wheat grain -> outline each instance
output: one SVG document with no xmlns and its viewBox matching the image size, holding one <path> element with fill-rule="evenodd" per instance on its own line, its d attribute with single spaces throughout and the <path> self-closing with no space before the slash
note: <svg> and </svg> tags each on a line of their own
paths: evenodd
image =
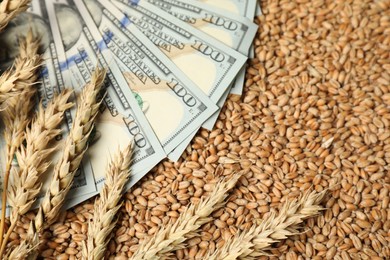
<svg viewBox="0 0 390 260">
<path fill-rule="evenodd" d="M 30 0 L 5 0 L 0 3 L 0 31 L 2 31 L 15 16 L 24 11 L 28 8 L 28 4 L 32 1 Z"/>
<path fill-rule="evenodd" d="M 195 231 L 202 225 L 210 221 L 210 213 L 224 206 L 224 200 L 228 195 L 228 191 L 234 187 L 241 175 L 242 174 L 235 174 L 230 178 L 219 181 L 208 197 L 202 199 L 198 204 L 191 204 L 179 217 L 175 223 L 169 223 L 168 225 L 162 226 L 160 228 L 150 240 L 142 243 L 131 259 L 156 259 L 174 250 L 180 249 L 184 247 L 184 243 L 187 239 L 195 236 Z"/>
<path fill-rule="evenodd" d="M 96 200 L 94 206 L 94 215 L 93 219 L 89 224 L 87 242 L 83 244 L 83 259 L 94 260 L 103 259 L 106 248 L 109 241 L 108 239 L 117 221 L 117 214 L 122 204 L 118 202 L 122 196 L 123 190 L 130 177 L 130 166 L 132 155 L 132 147 L 130 144 L 125 150 L 114 157 L 110 163 L 106 171 L 105 183 L 100 193 L 100 199 Z"/>
<path fill-rule="evenodd" d="M 93 128 L 95 119 L 102 100 L 98 100 L 98 95 L 103 85 L 106 70 L 97 68 L 92 75 L 91 80 L 82 90 L 80 101 L 78 105 L 76 115 L 73 122 L 72 127 L 66 139 L 65 144 L 64 152 L 60 160 L 54 168 L 54 172 L 49 189 L 46 193 L 41 203 L 35 222 L 35 227 L 38 232 L 49 225 L 54 222 L 61 208 L 65 198 L 73 182 L 73 178 L 81 162 L 82 158 L 88 147 L 88 139 Z"/>
<path fill-rule="evenodd" d="M 300 198 L 285 202 L 278 214 L 274 213 L 269 214 L 266 219 L 262 220 L 259 224 L 253 225 L 250 229 L 238 233 L 234 236 L 226 241 L 224 245 L 213 254 L 209 256 L 209 259 L 214 260 L 220 259 L 231 260 L 241 258 L 257 258 L 265 254 L 264 250 L 268 248 L 272 244 L 280 241 L 299 233 L 299 225 L 306 219 L 318 215 L 323 208 L 319 205 L 326 192 L 316 193 L 318 192 L 307 192 Z"/>
</svg>

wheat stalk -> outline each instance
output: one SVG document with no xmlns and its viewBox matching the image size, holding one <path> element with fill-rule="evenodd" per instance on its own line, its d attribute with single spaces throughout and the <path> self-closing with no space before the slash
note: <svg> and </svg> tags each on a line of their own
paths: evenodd
<svg viewBox="0 0 390 260">
<path fill-rule="evenodd" d="M 89 223 L 87 243 L 83 243 L 83 248 L 82 253 L 83 259 L 94 260 L 98 260 L 103 259 L 106 248 L 109 241 L 108 237 L 109 237 L 117 221 L 116 215 L 121 206 L 120 199 L 125 186 L 130 176 L 130 166 L 132 154 L 132 146 L 130 145 L 122 152 L 121 152 L 112 159 L 106 171 L 105 183 L 100 193 L 100 199 L 95 201 L 94 206 L 94 215 L 93 220 Z"/>
<path fill-rule="evenodd" d="M 326 191 L 320 193 L 312 192 L 306 192 L 298 199 L 294 199 L 290 201 L 286 201 L 278 214 L 272 213 L 268 215 L 266 219 L 262 220 L 258 225 L 254 225 L 250 229 L 238 233 L 225 242 L 223 246 L 207 257 L 207 259 L 214 260 L 232 260 L 240 258 L 251 259 L 255 259 L 264 254 L 264 250 L 268 248 L 272 244 L 278 242 L 298 233 L 299 233 L 299 225 L 306 219 L 318 215 L 323 208 L 319 205 L 326 193 Z"/>
<path fill-rule="evenodd" d="M 98 100 L 98 95 L 103 85 L 106 72 L 106 70 L 97 68 L 92 75 L 91 80 L 82 90 L 80 101 L 78 104 L 76 115 L 73 122 L 72 127 L 66 139 L 63 155 L 55 167 L 53 175 L 49 189 L 46 193 L 41 203 L 34 225 L 37 232 L 41 232 L 43 228 L 50 226 L 55 220 L 72 185 L 74 176 L 80 164 L 84 154 L 88 147 L 87 142 L 94 125 L 94 121 L 102 100 Z"/>
<path fill-rule="evenodd" d="M 28 4 L 32 1 L 30 0 L 5 0 L 0 3 L 0 31 L 2 31 L 13 18 L 20 13 L 24 11 L 28 8 Z"/>
<path fill-rule="evenodd" d="M 45 172 L 49 165 L 46 161 L 47 157 L 51 154 L 54 148 L 47 148 L 47 146 L 52 139 L 60 133 L 60 130 L 56 128 L 62 121 L 65 110 L 69 109 L 73 104 L 67 102 L 72 92 L 67 89 L 53 99 L 45 109 L 40 105 L 37 116 L 33 121 L 30 128 L 26 130 L 25 137 L 26 145 L 20 147 L 16 154 L 20 170 L 13 175 L 13 182 L 9 191 L 8 197 L 10 206 L 12 207 L 10 221 L 11 219 L 11 225 L 1 245 L 0 257 L 2 256 L 8 239 L 19 217 L 24 214 L 30 209 L 36 198 L 40 190 L 41 184 L 39 178 Z"/>
<path fill-rule="evenodd" d="M 225 203 L 225 199 L 228 195 L 228 191 L 234 187 L 241 176 L 241 174 L 236 174 L 229 178 L 225 178 L 218 182 L 212 192 L 206 198 L 202 198 L 198 204 L 191 204 L 178 218 L 175 223 L 170 223 L 166 226 L 162 226 L 149 241 L 142 242 L 132 258 L 133 259 L 158 259 L 175 250 L 181 249 L 185 246 L 184 243 L 187 239 L 197 236 L 195 232 L 200 226 L 210 221 L 213 218 L 209 217 L 212 212 L 222 207 Z"/>
</svg>

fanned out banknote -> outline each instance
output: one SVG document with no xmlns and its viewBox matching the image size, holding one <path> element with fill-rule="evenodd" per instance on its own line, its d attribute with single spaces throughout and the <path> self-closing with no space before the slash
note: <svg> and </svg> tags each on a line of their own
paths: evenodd
<svg viewBox="0 0 390 260">
<path fill-rule="evenodd" d="M 108 70 L 105 83 L 106 93 L 97 119 L 89 149 L 76 176 L 72 190 L 65 204 L 66 209 L 97 195 L 103 183 L 106 166 L 111 155 L 119 148 L 133 142 L 135 146 L 131 180 L 127 186 L 128 190 L 165 157 L 177 161 L 201 126 L 211 130 L 228 95 L 241 94 L 244 84 L 246 59 L 253 56 L 252 42 L 258 26 L 253 22 L 254 15 L 260 15 L 261 11 L 257 0 L 32 0 L 29 10 L 12 21 L 5 31 L 0 34 L 0 39 L 3 49 L 0 53 L 1 65 L 9 66 L 17 54 L 17 38 L 32 28 L 34 35 L 41 38 L 41 50 L 44 56 L 40 82 L 37 86 L 41 101 L 44 105 L 57 93 L 66 88 L 74 89 L 74 101 L 84 85 L 88 83 L 96 66 Z M 66 113 L 62 136 L 57 141 L 60 147 L 71 126 L 75 113 L 75 109 Z M 4 141 L 0 139 L 0 164 L 4 167 Z M 42 194 L 47 189 L 51 176 L 43 176 Z M 60 154 L 60 150 L 52 159 L 54 164 Z"/>
</svg>

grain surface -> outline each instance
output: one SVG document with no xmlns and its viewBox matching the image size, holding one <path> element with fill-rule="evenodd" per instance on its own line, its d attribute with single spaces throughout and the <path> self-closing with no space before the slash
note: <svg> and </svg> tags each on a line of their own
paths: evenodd
<svg viewBox="0 0 390 260">
<path fill-rule="evenodd" d="M 386 0 L 282 0 L 263 0 L 262 5 L 264 15 L 257 19 L 259 28 L 255 43 L 256 57 L 250 61 L 242 98 L 230 96 L 213 131 L 200 130 L 178 163 L 163 161 L 126 194 L 121 216 L 108 247 L 108 259 L 128 259 L 137 249 L 140 242 L 154 234 L 160 225 L 176 220 L 189 204 L 199 202 L 201 197 L 211 193 L 214 179 L 242 170 L 246 171 L 227 199 L 226 206 L 212 213 L 212 221 L 202 226 L 199 235 L 188 241 L 189 247 L 172 252 L 177 259 L 202 258 L 207 252 L 223 246 L 227 238 L 251 227 L 253 222 L 280 208 L 282 202 L 299 196 L 311 187 L 319 192 L 329 187 L 330 193 L 324 200 L 324 213 L 303 223 L 303 232 L 271 246 L 272 259 L 390 259 L 389 237 L 390 219 L 389 197 L 390 179 L 390 2 Z M 45 259 L 80 259 L 81 245 L 87 234 L 87 221 L 92 217 L 93 199 L 68 211 L 44 235 L 47 241 L 41 256 Z M 24 236 L 33 213 L 29 213 L 18 225 L 11 237 L 12 243 L 17 243 Z"/>
</svg>

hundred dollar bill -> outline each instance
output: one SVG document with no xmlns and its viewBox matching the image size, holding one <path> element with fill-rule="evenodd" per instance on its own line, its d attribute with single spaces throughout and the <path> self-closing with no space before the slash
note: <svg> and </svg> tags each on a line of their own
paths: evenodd
<svg viewBox="0 0 390 260">
<path fill-rule="evenodd" d="M 19 37 L 27 35 L 28 30 L 32 30 L 34 36 L 40 38 L 40 51 L 43 55 L 44 62 L 41 67 L 39 84 L 37 84 L 38 94 L 43 105 L 45 107 L 50 99 L 56 94 L 68 86 L 64 80 L 60 71 L 60 65 L 51 27 L 47 17 L 47 11 L 43 3 L 38 0 L 33 0 L 28 11 L 17 16 L 0 36 L 3 53 L 2 52 L 0 64 L 8 64 L 14 59 L 18 52 L 18 43 Z M 81 195 L 96 191 L 96 188 L 92 170 L 84 162 L 75 176 L 74 183 L 71 189 L 70 196 Z M 65 121 L 62 127 L 62 135 L 56 137 L 55 144 L 58 148 L 56 153 L 51 160 L 53 165 L 62 153 L 65 138 L 72 124 L 72 113 L 68 111 L 65 115 Z M 51 180 L 50 168 L 47 174 L 43 175 L 41 180 L 43 184 L 41 192 L 37 198 L 41 198 L 48 188 Z M 17 167 L 16 161 L 14 166 Z"/>
<path fill-rule="evenodd" d="M 130 87 L 143 103 L 145 108 L 144 112 L 166 152 L 170 152 L 205 121 L 209 116 L 217 110 L 217 106 L 166 56 L 133 24 L 113 5 L 108 1 L 100 1 L 82 0 L 77 2 L 81 11 L 84 3 L 88 6 L 83 13 L 83 17 L 90 17 L 90 22 L 94 22 L 105 39 L 107 46 L 112 52 Z M 91 16 L 95 17 L 94 21 Z"/>
<path fill-rule="evenodd" d="M 211 5 L 217 8 L 225 10 L 247 18 L 252 21 L 254 17 L 257 5 L 258 7 L 257 0 L 197 0 L 205 4 Z M 231 89 L 231 94 L 241 95 L 243 90 L 245 79 L 246 66 L 244 66 L 237 76 L 234 85 Z M 249 57 L 253 57 L 254 52 L 253 48 L 253 44 L 252 44 L 248 53 Z M 247 54 L 246 52 L 242 54 Z"/>
<path fill-rule="evenodd" d="M 126 0 L 120 1 L 112 1 L 120 10 L 124 12 L 131 22 L 125 26 L 130 27 L 135 25 L 140 30 L 172 60 L 181 70 L 209 96 L 214 103 L 218 101 L 244 64 L 247 58 L 216 40 L 212 37 L 175 18 L 143 0 L 130 3 Z M 103 5 L 108 6 L 108 0 L 105 0 Z"/>
<path fill-rule="evenodd" d="M 93 172 L 98 190 L 103 186 L 106 167 L 111 155 L 115 153 L 119 148 L 123 148 L 133 141 L 134 145 L 134 156 L 131 169 L 133 175 L 143 176 L 160 161 L 165 157 L 164 151 L 141 109 L 140 105 L 129 88 L 126 81 L 101 36 L 97 31 L 88 27 L 73 2 L 64 0 L 45 0 L 54 34 L 54 38 L 62 64 L 62 74 L 68 73 L 76 90 L 90 81 L 91 74 L 97 65 L 108 69 L 106 78 L 107 94 L 104 98 L 104 102 L 97 119 L 94 136 L 90 144 L 87 155 L 87 161 Z M 127 190 L 136 183 L 133 178 L 126 186 Z M 119 112 L 118 107 L 122 107 L 123 114 Z M 90 193 L 83 197 L 91 196 L 95 193 Z"/>
</svg>

